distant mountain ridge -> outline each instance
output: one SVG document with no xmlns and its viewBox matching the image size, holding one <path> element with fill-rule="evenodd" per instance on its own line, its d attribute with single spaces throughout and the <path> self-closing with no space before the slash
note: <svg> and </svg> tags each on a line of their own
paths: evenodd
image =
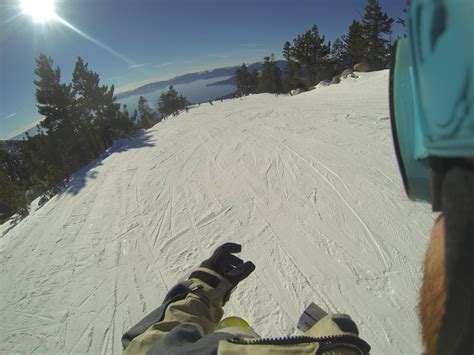
<svg viewBox="0 0 474 355">
<path fill-rule="evenodd" d="M 226 67 L 205 71 L 185 74 L 169 79 L 170 80 L 159 81 L 143 85 L 135 89 L 119 93 L 116 96 L 118 100 L 132 96 L 148 94 L 157 90 L 166 88 L 171 85 L 186 84 L 199 80 L 206 80 L 214 78 L 219 78 L 227 76 L 231 77 L 228 79 L 207 85 L 207 86 L 224 85 L 235 85 L 235 81 L 234 76 L 235 72 L 239 66 L 232 66 L 230 67 Z M 255 63 L 248 65 L 248 69 L 251 73 L 254 69 L 261 70 L 263 63 Z M 286 61 L 282 60 L 275 61 L 282 71 L 286 66 Z"/>
</svg>

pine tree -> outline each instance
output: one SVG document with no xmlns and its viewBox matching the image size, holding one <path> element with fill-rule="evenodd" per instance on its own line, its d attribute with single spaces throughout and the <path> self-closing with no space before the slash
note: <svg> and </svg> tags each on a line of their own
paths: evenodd
<svg viewBox="0 0 474 355">
<path fill-rule="evenodd" d="M 88 64 L 84 62 L 82 58 L 78 57 L 73 73 L 72 85 L 75 102 L 75 109 L 79 119 L 80 124 L 78 130 L 78 134 L 79 144 L 83 146 L 83 150 L 88 156 L 88 160 L 95 158 L 100 154 L 105 147 L 98 142 L 98 138 L 95 133 L 92 125 L 95 119 L 95 114 L 99 108 L 100 102 L 100 97 L 103 92 L 99 86 L 99 78 L 97 74 L 88 70 Z"/>
<path fill-rule="evenodd" d="M 24 201 L 24 192 L 28 189 L 41 193 L 51 190 L 57 191 L 59 183 L 68 177 L 75 171 L 91 161 L 111 145 L 116 138 L 124 135 L 128 136 L 136 131 L 137 110 L 130 114 L 125 106 L 121 109 L 114 95 L 114 86 L 100 85 L 100 79 L 98 74 L 90 70 L 82 58 L 78 58 L 73 71 L 72 84 L 61 83 L 61 72 L 59 67 L 53 68 L 53 60 L 42 53 L 36 60 L 35 74 L 39 77 L 33 82 L 36 86 L 36 95 L 38 111 L 44 118 L 38 127 L 38 135 L 28 136 L 21 146 L 21 164 L 17 166 L 0 156 L 0 161 L 6 162 L 0 172 L 0 214 L 5 215 L 21 208 L 12 202 L 15 198 L 22 205 Z M 21 171 L 20 165 L 24 166 L 24 178 L 17 174 Z M 183 103 L 182 97 L 178 97 L 180 103 Z M 5 167 L 15 167 L 12 170 Z M 16 171 L 16 176 L 11 171 Z"/>
<path fill-rule="evenodd" d="M 112 135 L 117 138 L 118 137 L 128 137 L 135 132 L 137 127 L 136 122 L 138 115 L 137 109 L 136 111 L 135 109 L 131 115 L 128 110 L 127 105 L 122 105 L 122 109 L 119 108 L 116 118 L 116 122 L 112 129 Z"/>
<path fill-rule="evenodd" d="M 258 93 L 258 89 L 259 77 L 260 79 L 258 71 L 255 69 L 254 69 L 251 74 L 250 79 L 250 93 L 254 94 Z"/>
<path fill-rule="evenodd" d="M 124 134 L 130 134 L 131 127 L 124 120 L 120 111 L 120 104 L 117 103 L 114 94 L 114 86 L 100 85 L 100 78 L 98 74 L 88 69 L 88 65 L 79 57 L 76 63 L 73 75 L 73 91 L 77 109 L 80 117 L 81 126 L 80 139 L 85 146 L 87 143 L 92 154 L 89 160 L 96 157 L 111 145 L 116 138 Z"/>
<path fill-rule="evenodd" d="M 6 219 L 26 206 L 25 195 L 29 178 L 26 167 L 20 159 L 0 149 L 0 223 L 3 223 Z"/>
<path fill-rule="evenodd" d="M 264 57 L 264 61 L 261 74 L 259 79 L 258 92 L 275 93 L 281 93 L 283 90 L 283 86 L 281 76 L 281 71 L 276 64 L 274 58 L 274 53 L 269 56 Z"/>
<path fill-rule="evenodd" d="M 354 19 L 351 25 L 350 25 L 348 34 L 342 37 L 342 40 L 346 49 L 346 55 L 349 67 L 357 63 L 367 60 L 366 55 L 366 49 L 364 37 L 364 29 L 361 23 L 355 20 Z"/>
<path fill-rule="evenodd" d="M 325 74 L 329 77 L 333 77 L 336 75 L 340 74 L 343 70 L 347 68 L 347 50 L 345 45 L 341 38 L 339 38 L 331 45 L 330 52 L 325 61 Z"/>
<path fill-rule="evenodd" d="M 51 133 L 56 132 L 66 124 L 64 117 L 69 117 L 72 110 L 72 94 L 70 85 L 61 84 L 61 72 L 59 67 L 53 69 L 53 62 L 52 58 L 40 53 L 40 55 L 36 60 L 37 67 L 34 72 L 39 78 L 39 80 L 34 80 L 34 84 L 37 86 L 36 93 L 38 112 L 46 118 L 40 124 Z"/>
<path fill-rule="evenodd" d="M 405 14 L 403 18 L 401 17 L 397 17 L 396 23 L 402 26 L 404 30 L 404 32 L 403 37 L 407 37 L 406 29 L 407 23 L 407 18 L 406 20 L 407 12 L 407 8 L 404 8 L 403 11 L 404 15 Z M 406 5 L 409 6 L 409 4 Z M 399 36 L 398 38 L 400 38 Z"/>
<path fill-rule="evenodd" d="M 362 22 L 364 38 L 366 58 L 371 65 L 376 69 L 381 69 L 385 68 L 389 60 L 390 51 L 391 45 L 390 40 L 385 39 L 383 35 L 391 35 L 391 30 L 394 20 L 384 13 L 377 0 L 368 0 Z"/>
<path fill-rule="evenodd" d="M 157 123 L 159 122 L 158 117 L 158 116 L 154 110 L 152 110 L 148 104 L 147 100 L 142 96 L 139 97 L 138 106 L 138 116 L 140 120 L 139 125 L 140 128 L 149 128 L 153 126 Z"/>
<path fill-rule="evenodd" d="M 63 178 L 71 174 L 75 169 L 75 163 L 80 157 L 77 156 L 77 148 L 76 133 L 79 127 L 79 121 L 74 109 L 74 102 L 72 89 L 71 85 L 61 83 L 61 72 L 59 67 L 53 69 L 53 60 L 42 53 L 36 60 L 37 66 L 34 73 L 41 79 L 33 81 L 37 87 L 36 93 L 38 112 L 46 118 L 40 124 L 46 131 L 49 139 L 54 145 L 56 152 L 54 152 L 57 159 L 55 160 L 53 169 L 57 171 L 52 174 Z"/>
<path fill-rule="evenodd" d="M 236 83 L 237 87 L 237 92 L 239 96 L 245 96 L 249 94 L 250 94 L 251 90 L 250 85 L 251 87 L 251 76 L 244 62 L 236 71 L 235 74 Z"/>
<path fill-rule="evenodd" d="M 397 17 L 396 23 L 401 25 L 404 28 L 406 28 L 406 18 L 400 18 L 402 17 Z M 406 17 L 407 11 L 407 9 L 405 8 L 402 10 L 405 15 L 405 17 Z"/>
<path fill-rule="evenodd" d="M 296 39 L 293 42 L 293 56 L 297 62 L 299 62 L 308 71 L 310 78 L 310 83 L 314 84 L 327 76 L 324 72 L 324 70 L 327 65 L 327 57 L 330 52 L 330 44 L 326 44 L 325 36 L 320 35 L 317 25 L 314 25 L 311 29 L 307 31 L 302 35 L 298 35 Z"/>
<path fill-rule="evenodd" d="M 293 49 L 290 42 L 288 41 L 286 41 L 283 47 L 282 54 L 286 61 L 289 62 L 292 58 L 293 55 L 292 54 Z"/>
<path fill-rule="evenodd" d="M 175 115 L 179 113 L 179 110 L 184 109 L 188 104 L 187 98 L 182 95 L 179 95 L 177 91 L 174 88 L 172 84 L 167 91 L 162 93 L 159 98 L 158 103 L 158 109 L 161 119 L 171 115 Z"/>
<path fill-rule="evenodd" d="M 24 190 L 19 186 L 10 180 L 7 174 L 0 170 L 0 223 L 2 223 L 15 213 L 26 206 L 26 203 L 24 195 Z"/>
<path fill-rule="evenodd" d="M 61 152 L 55 148 L 50 137 L 43 132 L 38 125 L 38 132 L 35 136 L 31 136 L 26 132 L 27 139 L 22 143 L 21 150 L 22 159 L 28 171 L 28 174 L 30 178 L 29 187 L 38 192 L 43 192 L 57 183 L 64 178 L 64 174 L 63 170 L 57 169 L 57 163 L 61 158 Z"/>
<path fill-rule="evenodd" d="M 286 79 L 283 84 L 284 90 L 287 92 L 298 87 L 299 85 L 299 66 L 297 62 L 293 59 L 294 55 L 294 49 L 291 45 L 291 43 L 287 41 L 284 45 L 282 53 L 287 62 L 287 66 Z"/>
<path fill-rule="evenodd" d="M 236 94 L 241 97 L 242 95 L 241 79 L 242 73 L 241 67 L 238 67 L 235 72 L 234 75 L 236 85 L 237 89 Z"/>
<path fill-rule="evenodd" d="M 131 116 L 126 110 L 122 111 L 114 96 L 114 86 L 101 86 L 99 75 L 88 69 L 88 65 L 79 57 L 75 65 L 71 84 L 61 83 L 61 72 L 59 68 L 53 68 L 53 60 L 42 53 L 36 60 L 37 64 L 35 73 L 40 79 L 33 81 L 37 87 L 36 93 L 38 112 L 45 117 L 37 135 L 33 137 L 28 136 L 22 148 L 23 158 L 31 175 L 30 183 L 34 186 L 45 187 L 55 189 L 58 183 L 75 171 L 91 161 L 111 145 L 116 138 L 123 135 L 129 135 L 134 132 L 136 128 L 134 122 L 136 116 Z"/>
<path fill-rule="evenodd" d="M 344 42 L 342 38 L 337 38 L 334 42 L 331 49 L 331 54 L 337 64 L 338 70 L 341 69 L 345 68 L 349 65 L 348 56 L 347 46 Z"/>
</svg>

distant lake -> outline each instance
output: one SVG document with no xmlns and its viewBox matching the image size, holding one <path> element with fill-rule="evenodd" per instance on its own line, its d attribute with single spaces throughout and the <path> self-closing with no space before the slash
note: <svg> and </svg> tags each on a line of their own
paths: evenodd
<svg viewBox="0 0 474 355">
<path fill-rule="evenodd" d="M 233 85 L 220 85 L 207 87 L 209 86 L 206 85 L 231 78 L 228 75 L 223 77 L 218 77 L 210 79 L 201 80 L 197 80 L 187 84 L 178 84 L 173 87 L 179 92 L 177 93 L 184 95 L 191 103 L 207 102 L 216 98 L 235 92 L 237 88 Z M 156 109 L 159 95 L 169 89 L 166 87 L 143 95 L 147 100 L 152 109 Z M 117 100 L 119 103 L 127 105 L 130 113 L 137 108 L 138 104 L 139 95 L 132 96 Z M 26 138 L 25 132 L 10 139 L 15 140 L 21 140 Z M 27 131 L 32 136 L 37 135 L 37 128 L 33 127 Z"/>
<path fill-rule="evenodd" d="M 173 85 L 180 95 L 181 94 L 187 98 L 190 102 L 194 103 L 205 102 L 235 92 L 237 88 L 233 85 L 227 85 L 208 86 L 206 85 L 231 78 L 228 75 L 223 77 L 218 77 L 210 79 L 200 80 L 185 84 L 181 84 Z M 157 104 L 160 94 L 169 89 L 166 87 L 143 95 L 147 100 L 151 108 L 156 109 Z M 139 98 L 140 95 L 135 95 L 118 100 L 119 103 L 127 105 L 130 113 L 137 107 Z"/>
<path fill-rule="evenodd" d="M 38 130 L 36 126 L 35 126 L 31 128 L 23 133 L 13 137 L 9 138 L 9 140 L 21 140 L 26 139 L 26 132 L 31 136 L 34 136 L 38 134 Z"/>
</svg>

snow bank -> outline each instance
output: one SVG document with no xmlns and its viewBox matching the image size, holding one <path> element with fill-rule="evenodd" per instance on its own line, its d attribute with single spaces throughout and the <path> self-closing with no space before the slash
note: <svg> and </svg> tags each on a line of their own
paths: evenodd
<svg viewBox="0 0 474 355">
<path fill-rule="evenodd" d="M 0 245 L 1 319 L 0 352 L 51 353 L 117 353 L 121 351 L 120 338 L 122 332 L 159 304 L 169 288 L 186 275 L 225 240 L 243 243 L 243 257 L 255 261 L 258 270 L 234 292 L 225 312 L 245 317 L 262 336 L 295 334 L 296 323 L 305 306 L 313 301 L 329 311 L 349 313 L 358 322 L 361 334 L 372 345 L 374 354 L 417 353 L 421 350 L 416 312 L 421 263 L 432 218 L 429 207 L 408 202 L 404 195 L 390 136 L 387 91 L 388 71 L 361 74 L 359 79 L 346 78 L 341 84 L 325 87 L 293 97 L 263 94 L 196 107 L 170 120 L 164 121 L 125 144 L 118 144 L 105 157 L 75 174 L 69 187 L 4 235 Z"/>
</svg>

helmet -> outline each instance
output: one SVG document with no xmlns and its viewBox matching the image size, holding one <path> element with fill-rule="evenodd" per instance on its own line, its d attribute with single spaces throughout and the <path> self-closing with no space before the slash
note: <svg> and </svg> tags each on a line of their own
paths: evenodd
<svg viewBox="0 0 474 355">
<path fill-rule="evenodd" d="M 413 200 L 419 200 L 433 203 L 433 210 L 439 210 L 434 202 L 439 194 L 433 171 L 433 161 L 439 158 L 444 159 L 474 157 L 474 23 L 474 0 L 411 0 L 408 18 L 408 36 L 397 41 L 392 59 L 392 66 L 390 76 L 390 99 L 392 130 L 397 156 L 407 195 Z"/>
</svg>

